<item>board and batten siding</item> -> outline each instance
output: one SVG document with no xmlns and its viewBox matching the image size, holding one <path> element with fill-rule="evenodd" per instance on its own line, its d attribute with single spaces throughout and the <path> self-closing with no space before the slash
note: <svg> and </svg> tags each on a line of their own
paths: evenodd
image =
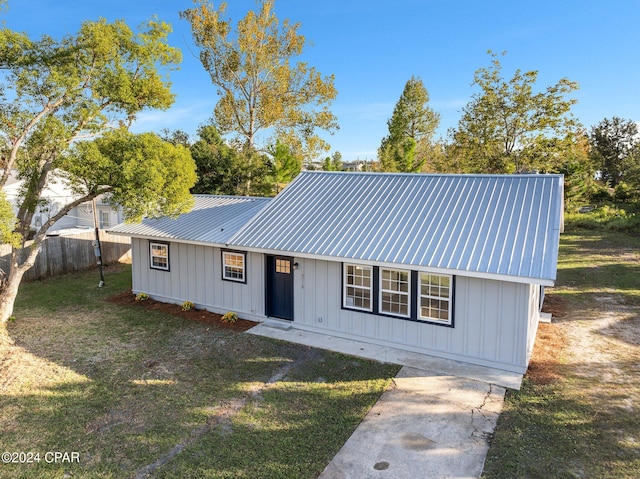
<svg viewBox="0 0 640 479">
<path fill-rule="evenodd" d="M 265 281 L 263 254 L 246 253 L 246 269 L 247 283 L 241 283 L 222 280 L 221 249 L 218 247 L 169 242 L 169 272 L 150 268 L 149 254 L 149 240 L 145 239 L 132 238 L 132 290 L 134 294 L 142 292 L 150 295 L 154 299 L 179 304 L 188 301 L 193 302 L 196 307 L 223 314 L 229 311 L 235 312 L 245 319 L 260 321 L 264 320 L 264 301 Z"/>
<path fill-rule="evenodd" d="M 382 345 L 522 373 L 526 370 L 533 340 L 530 336 L 529 322 L 537 322 L 538 314 L 529 310 L 539 298 L 535 292 L 540 287 L 527 284 L 456 276 L 454 306 L 454 327 L 450 327 L 342 309 L 342 263 L 330 261 L 296 258 L 299 265 L 295 278 L 294 320 L 296 327 L 348 338 L 365 340 Z M 532 332 L 535 336 L 535 326 Z"/>
<path fill-rule="evenodd" d="M 540 320 L 540 315 L 542 288 L 538 285 L 533 284 L 528 285 L 530 289 L 529 291 L 528 326 L 527 331 L 528 335 L 527 340 L 527 364 L 528 364 L 532 354 L 536 336 Z"/>
</svg>

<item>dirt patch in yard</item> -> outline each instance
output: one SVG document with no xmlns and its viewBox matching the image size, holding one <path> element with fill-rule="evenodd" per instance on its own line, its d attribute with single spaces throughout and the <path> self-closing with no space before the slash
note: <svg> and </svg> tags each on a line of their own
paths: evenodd
<svg viewBox="0 0 640 479">
<path fill-rule="evenodd" d="M 181 305 L 166 303 L 149 299 L 142 301 L 136 301 L 135 296 L 130 290 L 112 296 L 107 299 L 111 302 L 119 305 L 134 306 L 144 308 L 151 311 L 158 311 L 183 318 L 187 320 L 194 321 L 238 332 L 243 332 L 254 327 L 258 323 L 240 318 L 236 322 L 232 323 L 221 321 L 222 315 L 205 310 L 197 309 L 191 309 L 183 312 Z"/>
<path fill-rule="evenodd" d="M 565 298 L 560 295 L 547 295 L 543 311 L 553 314 L 553 322 L 549 324 L 540 324 L 529 369 L 527 375 L 535 384 L 549 384 L 567 375 L 572 374 L 593 379 L 594 387 L 610 382 L 613 376 L 621 376 L 617 382 L 624 383 L 629 379 L 625 377 L 625 367 L 637 361 L 640 356 L 640 318 L 637 307 L 625 305 L 613 295 L 607 296 L 594 296 L 592 302 L 599 306 L 587 312 L 575 307 L 568 309 Z"/>
</svg>

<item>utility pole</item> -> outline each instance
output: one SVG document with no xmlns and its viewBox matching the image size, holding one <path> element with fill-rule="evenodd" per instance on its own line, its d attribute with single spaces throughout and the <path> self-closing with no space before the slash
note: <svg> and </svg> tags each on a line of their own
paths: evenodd
<svg viewBox="0 0 640 479">
<path fill-rule="evenodd" d="M 99 288 L 103 287 L 105 283 L 104 278 L 103 264 L 101 254 L 101 245 L 99 235 L 99 224 L 98 219 L 96 198 L 94 197 L 92 200 L 92 205 L 94 221 L 95 231 L 94 253 L 97 259 L 97 263 L 100 269 L 100 281 L 98 287 Z"/>
</svg>

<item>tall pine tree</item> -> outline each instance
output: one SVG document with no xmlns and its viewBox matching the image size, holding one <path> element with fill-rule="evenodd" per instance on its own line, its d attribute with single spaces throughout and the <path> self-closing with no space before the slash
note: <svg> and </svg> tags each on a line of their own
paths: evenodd
<svg viewBox="0 0 640 479">
<path fill-rule="evenodd" d="M 419 171 L 427 158 L 427 152 L 440 121 L 440 115 L 428 106 L 429 95 L 420 77 L 412 77 L 406 84 L 399 100 L 395 106 L 392 116 L 387 122 L 389 134 L 382 141 L 377 154 L 382 171 L 413 172 Z"/>
</svg>

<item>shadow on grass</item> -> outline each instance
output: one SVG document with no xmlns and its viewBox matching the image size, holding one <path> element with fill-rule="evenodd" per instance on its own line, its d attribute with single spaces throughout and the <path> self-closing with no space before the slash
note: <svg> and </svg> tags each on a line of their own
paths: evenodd
<svg viewBox="0 0 640 479">
<path fill-rule="evenodd" d="M 604 364 L 594 367 L 593 363 L 572 365 L 572 369 L 579 370 L 584 366 L 590 373 L 586 375 L 566 373 L 566 381 L 559 381 L 552 384 L 536 384 L 525 378 L 521 392 L 507 391 L 505 404 L 486 463 L 483 477 L 490 479 L 501 479 L 594 478 L 636 479 L 640 468 L 640 452 L 636 439 L 629 432 L 637 430 L 637 425 L 640 421 L 640 414 L 629 406 L 629 389 L 637 391 L 640 387 L 639 375 L 621 382 L 604 380 L 610 372 L 611 364 Z M 617 364 L 621 368 L 638 368 L 635 361 Z M 592 390 L 595 386 L 599 390 L 594 397 Z"/>
<path fill-rule="evenodd" d="M 179 477 L 200 477 L 200 469 L 226 471 L 210 477 L 229 477 L 228 471 L 247 471 L 243 477 L 315 477 L 346 440 L 398 371 L 397 367 L 316 350 L 312 355 L 306 347 L 216 328 L 140 308 L 118 307 L 105 301 L 114 291 L 97 291 L 84 274 L 63 279 L 45 281 L 25 287 L 17 321 L 8 328 L 15 342 L 8 361 L 0 363 L 3 375 L 0 385 L 0 450 L 80 452 L 80 464 L 11 464 L 1 466 L 0 477 L 48 478 L 69 476 L 88 478 L 132 477 L 137 470 L 153 463 L 204 426 L 214 425 L 154 474 L 154 478 L 180 470 Z M 233 401 L 245 401 L 228 422 L 218 420 Z M 282 381 L 264 386 L 283 365 L 293 365 Z M 109 284 L 126 286 L 128 279 L 115 275 L 107 278 Z"/>
<path fill-rule="evenodd" d="M 282 361 L 293 361 L 301 351 L 291 350 L 284 352 L 280 346 L 272 361 L 258 363 L 269 366 L 256 371 L 254 362 L 249 368 L 231 362 L 225 373 L 207 374 L 195 360 L 192 374 L 171 379 L 108 379 L 99 375 L 85 381 L 70 382 L 39 388 L 31 393 L 0 395 L 2 410 L 2 446 L 3 450 L 76 451 L 80 453 L 80 464 L 52 464 L 16 465 L 10 477 L 59 477 L 67 472 L 79 477 L 131 477 L 136 470 L 153 463 L 204 425 L 216 425 L 166 465 L 154 473 L 154 477 L 228 477 L 234 471 L 233 477 L 290 478 L 314 478 L 336 453 L 383 391 L 398 368 L 348 360 L 329 354 L 318 357 L 320 366 L 311 368 L 327 377 L 335 376 L 331 382 L 284 381 L 272 384 L 258 396 L 251 393 L 256 382 L 263 382 Z M 228 404 L 243 397 L 249 399 L 247 405 L 228 420 L 218 421 Z M 205 476 L 199 476 L 202 470 L 215 471 Z M 344 363 L 343 368 L 336 368 L 336 363 Z"/>
<path fill-rule="evenodd" d="M 618 291 L 634 291 L 637 293 L 640 289 L 638 278 L 640 278 L 640 264 L 632 264 L 620 262 L 605 264 L 575 267 L 567 267 L 563 268 L 558 271 L 558 283 L 569 286 L 577 286 L 582 289 L 597 288 L 601 288 Z"/>
</svg>

